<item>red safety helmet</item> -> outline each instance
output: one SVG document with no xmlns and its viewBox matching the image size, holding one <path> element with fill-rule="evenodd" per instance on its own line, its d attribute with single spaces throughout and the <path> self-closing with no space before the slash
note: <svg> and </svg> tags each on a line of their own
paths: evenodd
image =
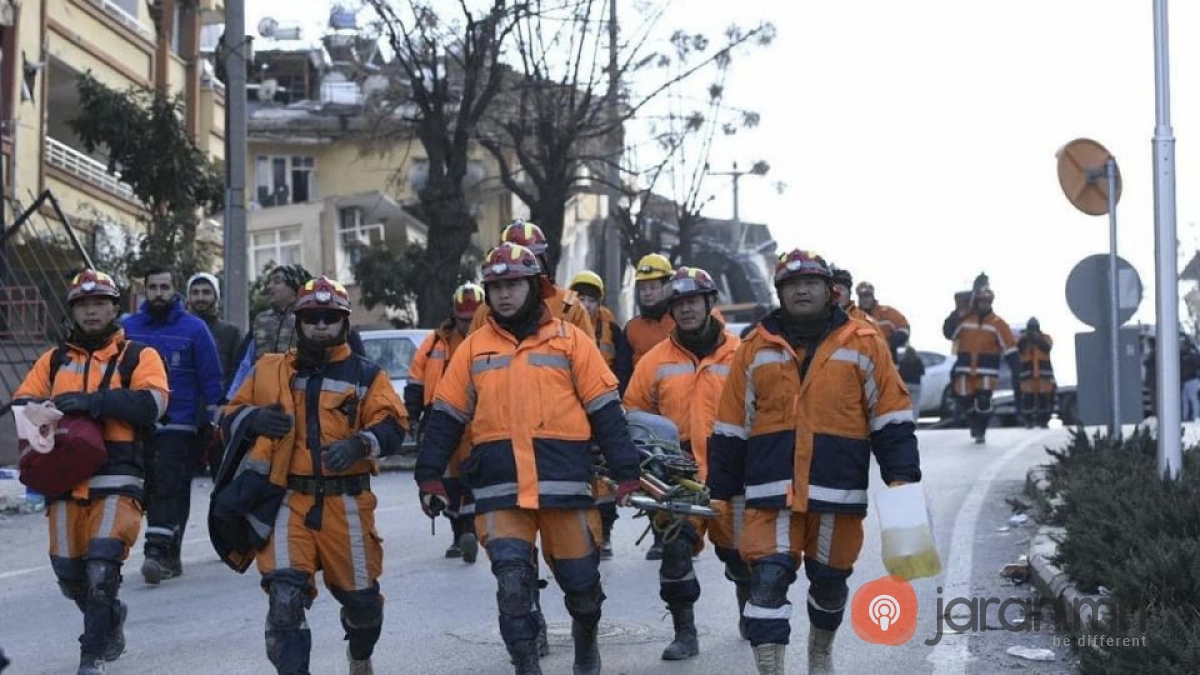
<svg viewBox="0 0 1200 675">
<path fill-rule="evenodd" d="M 461 285 L 457 288 L 453 296 L 453 311 L 456 318 L 467 320 L 472 319 L 478 307 L 484 303 L 485 296 L 483 288 L 477 284 L 468 282 Z"/>
<path fill-rule="evenodd" d="M 351 304 L 348 293 L 343 285 L 325 276 L 321 276 L 306 282 L 299 290 L 294 308 L 297 313 L 309 310 L 332 310 L 341 312 L 347 315 L 351 314 Z"/>
<path fill-rule="evenodd" d="M 669 301 L 673 302 L 687 297 L 698 296 L 718 295 L 719 291 L 714 280 L 708 272 L 698 267 L 681 266 L 675 271 L 669 283 L 671 291 Z"/>
<path fill-rule="evenodd" d="M 776 286 L 789 279 L 802 276 L 816 276 L 832 281 L 832 274 L 824 259 L 814 252 L 794 249 L 779 256 L 775 269 L 774 282 Z"/>
<path fill-rule="evenodd" d="M 521 219 L 516 219 L 503 229 L 501 236 L 501 243 L 512 243 L 528 248 L 536 255 L 543 255 L 548 249 L 548 242 L 541 228 L 535 224 Z"/>
<path fill-rule="evenodd" d="M 481 266 L 482 280 L 484 284 L 497 281 L 541 276 L 541 268 L 534 252 L 530 249 L 522 245 L 514 243 L 502 243 L 488 254 Z"/>
<path fill-rule="evenodd" d="M 107 274 L 94 270 L 88 269 L 75 275 L 69 285 L 67 300 L 69 306 L 78 300 L 88 297 L 106 297 L 111 299 L 115 302 L 119 299 L 120 293 L 112 277 Z"/>
</svg>

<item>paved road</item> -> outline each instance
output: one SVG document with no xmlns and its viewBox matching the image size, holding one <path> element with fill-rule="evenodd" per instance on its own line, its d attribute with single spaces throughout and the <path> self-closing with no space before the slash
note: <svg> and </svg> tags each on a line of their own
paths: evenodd
<svg viewBox="0 0 1200 675">
<path fill-rule="evenodd" d="M 1068 652 L 1060 648 L 1054 663 L 1029 662 L 1004 654 L 1009 645 L 1053 647 L 1050 632 L 1016 634 L 997 629 L 994 606 L 983 630 L 945 638 L 934 648 L 923 643 L 935 635 L 936 600 L 962 596 L 1028 597 L 1029 587 L 1007 587 L 996 572 L 1025 552 L 1030 526 L 1006 529 L 1011 510 L 1004 499 L 1019 495 L 1026 468 L 1045 460 L 1044 446 L 1064 444 L 1065 431 L 992 430 L 987 447 L 972 446 L 964 430 L 919 432 L 925 480 L 944 566 L 942 577 L 914 582 L 920 605 L 918 633 L 903 646 L 887 647 L 863 643 L 846 624 L 838 638 L 835 661 L 840 672 L 990 673 L 1005 668 L 1057 673 L 1074 672 Z M 493 581 L 484 557 L 474 567 L 441 558 L 450 535 L 442 520 L 436 539 L 429 536 L 429 521 L 420 514 L 410 473 L 389 473 L 375 482 L 380 503 L 379 524 L 386 552 L 383 588 L 388 598 L 383 636 L 376 653 L 376 672 L 422 675 L 510 672 L 496 625 Z M 127 634 L 129 651 L 108 669 L 113 674 L 269 673 L 262 638 L 267 602 L 254 571 L 239 577 L 214 558 L 203 529 L 209 481 L 200 479 L 195 486 L 194 509 L 184 548 L 185 576 L 156 588 L 145 587 L 139 575 L 140 552 L 130 557 L 122 597 L 130 606 Z M 657 568 L 634 543 L 644 522 L 624 515 L 615 528 L 615 559 L 601 563 L 607 595 L 601 645 L 606 673 L 754 673 L 750 647 L 737 637 L 734 594 L 710 548 L 696 560 L 704 591 L 698 607 L 702 654 L 685 663 L 662 662 L 658 656 L 670 637 L 671 622 L 657 596 Z M 81 621 L 74 605 L 59 595 L 45 556 L 45 528 L 42 516 L 0 516 L 0 642 L 15 663 L 10 672 L 20 675 L 74 672 Z M 321 674 L 346 672 L 337 605 L 323 589 L 308 617 L 314 633 L 313 672 Z M 570 673 L 569 618 L 554 585 L 543 598 L 551 626 L 552 653 L 542 664 L 547 673 Z M 883 575 L 875 515 L 868 517 L 866 543 L 850 589 Z M 794 635 L 789 672 L 802 672 L 807 627 L 803 580 L 792 589 Z M 872 490 L 881 487 L 874 475 Z"/>
</svg>

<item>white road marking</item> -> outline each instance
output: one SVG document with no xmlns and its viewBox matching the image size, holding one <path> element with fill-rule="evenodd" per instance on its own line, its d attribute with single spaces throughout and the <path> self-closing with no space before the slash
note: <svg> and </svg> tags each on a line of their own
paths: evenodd
<svg viewBox="0 0 1200 675">
<path fill-rule="evenodd" d="M 1005 465 L 1031 446 L 1041 443 L 1053 432 L 1043 431 L 1035 436 L 1005 451 L 988 465 L 976 478 L 955 518 L 951 539 L 950 553 L 942 596 L 946 599 L 970 597 L 973 562 L 973 551 L 978 518 L 988 491 L 986 488 Z M 966 671 L 967 662 L 971 660 L 968 641 L 961 639 L 940 641 L 925 659 L 933 664 L 932 675 L 963 675 Z"/>
</svg>

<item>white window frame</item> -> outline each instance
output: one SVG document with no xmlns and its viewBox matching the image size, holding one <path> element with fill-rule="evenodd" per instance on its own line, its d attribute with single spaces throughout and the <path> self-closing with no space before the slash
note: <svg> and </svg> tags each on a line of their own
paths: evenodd
<svg viewBox="0 0 1200 675">
<path fill-rule="evenodd" d="M 312 202 L 318 200 L 317 191 L 316 168 L 315 157 L 308 155 L 257 155 L 255 161 L 255 201 L 263 207 Z M 298 202 L 295 198 L 295 178 L 298 171 L 307 173 L 308 199 L 304 202 Z M 284 181 L 282 186 L 276 183 L 275 174 L 275 163 L 281 159 L 284 163 Z M 271 198 L 283 187 L 287 196 L 280 201 L 272 202 Z"/>
<path fill-rule="evenodd" d="M 295 225 L 269 230 L 250 232 L 248 278 L 255 279 L 260 274 L 267 263 L 277 265 L 294 263 L 304 265 L 304 247 L 303 228 L 299 225 Z M 271 234 L 271 242 L 264 244 L 258 243 L 257 238 Z M 294 249 L 294 254 L 285 257 L 285 248 L 290 254 Z M 268 254 L 260 260 L 261 253 Z M 284 235 L 289 235 L 285 240 Z"/>
<path fill-rule="evenodd" d="M 353 273 L 354 260 L 349 244 L 360 244 L 368 247 L 381 244 L 385 238 L 385 230 L 383 222 L 365 223 L 362 210 L 356 207 L 339 208 L 336 238 L 336 265 L 338 281 L 346 285 L 353 285 L 357 283 Z M 347 225 L 347 216 L 352 216 L 353 222 Z"/>
</svg>

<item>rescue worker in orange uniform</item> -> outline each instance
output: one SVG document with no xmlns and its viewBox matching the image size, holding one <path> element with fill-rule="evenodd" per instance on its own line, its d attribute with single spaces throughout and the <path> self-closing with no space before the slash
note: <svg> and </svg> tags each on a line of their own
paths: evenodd
<svg viewBox="0 0 1200 675">
<path fill-rule="evenodd" d="M 854 302 L 852 289 L 853 285 L 853 278 L 851 273 L 847 270 L 831 263 L 830 268 L 837 303 L 850 318 L 861 320 L 871 323 L 875 323 L 875 319 L 865 312 Z"/>
<path fill-rule="evenodd" d="M 726 329 L 722 321 L 711 315 L 719 294 L 715 281 L 705 270 L 686 266 L 677 269 L 671 280 L 670 312 L 676 325 L 669 338 L 655 346 L 639 361 L 624 397 L 625 408 L 665 416 L 678 426 L 682 449 L 700 465 L 699 479 L 702 483 L 707 476 L 709 439 L 721 394 L 740 339 Z M 678 536 L 663 545 L 663 556 L 660 568 L 660 596 L 673 616 L 675 637 L 661 655 L 664 660 L 684 660 L 700 653 L 693 607 L 701 592 L 691 559 L 703 549 L 703 536 L 706 529 L 726 570 L 726 577 L 735 582 L 740 607 L 749 599 L 750 571 L 738 554 L 734 535 L 741 527 L 733 525 L 735 510 L 729 500 L 711 504 L 722 515 L 709 530 L 705 520 L 697 518 L 686 520 Z M 734 497 L 739 504 L 736 510 L 739 519 L 742 499 Z"/>
<path fill-rule="evenodd" d="M 674 268 L 666 256 L 656 253 L 642 256 L 635 269 L 635 289 L 640 314 L 627 322 L 624 331 L 627 349 L 619 350 L 616 363 L 616 372 L 623 388 L 627 384 L 638 361 L 653 347 L 667 338 L 674 326 L 674 322 L 668 310 L 670 290 L 669 282 L 674 273 Z"/>
<path fill-rule="evenodd" d="M 575 292 L 586 309 L 595 328 L 596 343 L 608 367 L 613 371 L 618 347 L 624 340 L 622 331 L 611 311 L 602 304 L 605 294 L 604 283 L 598 274 L 589 270 L 585 270 L 575 275 L 569 289 Z M 615 494 L 604 480 L 596 480 L 593 485 L 597 505 L 601 514 L 603 539 L 600 549 L 601 560 L 612 558 L 611 532 L 618 517 Z M 593 454 L 597 461 L 599 472 L 603 472 L 603 457 L 598 452 Z"/>
<path fill-rule="evenodd" d="M 1024 333 L 1018 341 L 1018 352 L 1021 364 L 1020 377 L 1021 408 L 1024 415 L 1026 428 L 1032 428 L 1036 425 L 1042 428 L 1046 428 L 1055 406 L 1055 398 L 1056 384 L 1050 358 L 1053 341 L 1050 335 L 1043 333 L 1040 328 L 1040 322 L 1035 317 L 1028 320 Z"/>
<path fill-rule="evenodd" d="M 124 625 L 128 607 L 117 598 L 122 580 L 120 569 L 139 535 L 143 513 L 145 449 L 137 429 L 151 429 L 168 407 L 168 382 L 164 364 L 155 349 L 127 340 L 117 319 L 120 293 L 110 275 L 87 269 L 71 279 L 67 298 L 72 326 L 64 344 L 43 352 L 13 395 L 14 406 L 49 399 L 65 415 L 86 415 L 98 421 L 108 457 L 91 478 L 63 494 L 46 495 L 50 561 L 62 593 L 76 604 L 83 613 L 84 631 L 80 638 L 80 675 L 104 673 L 104 662 L 117 660 L 125 649 Z M 122 363 L 133 365 L 127 377 L 116 374 Z"/>
<path fill-rule="evenodd" d="M 377 500 L 371 489 L 371 476 L 378 473 L 377 457 L 399 451 L 409 420 L 385 370 L 352 352 L 347 343 L 351 305 L 344 286 L 321 276 L 302 285 L 295 303 L 297 346 L 283 354 L 263 354 L 226 408 L 220 424 L 233 456 L 244 455 L 233 483 L 214 498 L 214 509 L 236 510 L 236 505 L 222 502 L 239 494 L 274 494 L 280 501 L 273 522 L 258 523 L 270 532 L 255 557 L 269 601 L 266 625 L 267 656 L 280 675 L 307 675 L 312 641 L 304 613 L 318 593 L 313 578 L 322 570 L 325 584 L 340 605 L 351 675 L 372 674 L 371 656 L 381 633 L 384 601 L 378 580 L 382 573 L 383 552 L 374 517 Z"/>
<path fill-rule="evenodd" d="M 538 260 L 542 274 L 553 293 L 545 301 L 554 317 L 563 319 L 579 327 L 588 335 L 594 335 L 594 327 L 587 311 L 576 294 L 568 290 L 557 287 L 549 273 L 550 269 L 546 255 L 549 248 L 548 242 L 541 228 L 534 224 L 521 219 L 515 219 L 501 233 L 501 243 L 513 243 L 530 249 Z M 488 305 L 484 304 L 477 311 L 471 324 L 471 333 L 485 325 L 487 317 L 491 311 Z"/>
<path fill-rule="evenodd" d="M 623 333 L 612 311 L 603 304 L 605 296 L 605 285 L 600 276 L 592 270 L 584 270 L 575 275 L 570 284 L 570 290 L 576 293 L 581 303 L 585 308 L 594 327 L 596 342 L 606 364 L 614 373 L 618 345 L 624 340 Z"/>
<path fill-rule="evenodd" d="M 896 356 L 898 348 L 907 345 L 910 333 L 909 322 L 901 312 L 893 307 L 879 304 L 875 296 L 875 287 L 869 282 L 863 281 L 858 284 L 856 291 L 858 298 L 858 306 L 868 315 L 873 318 L 890 349 L 894 360 Z"/>
<path fill-rule="evenodd" d="M 1020 366 L 1016 342 L 1008 324 L 993 311 L 994 293 L 988 285 L 979 285 L 972 295 L 967 312 L 958 311 L 946 321 L 943 328 L 945 337 L 954 342 L 958 350 L 953 373 L 953 391 L 959 402 L 960 409 L 966 413 L 970 433 L 976 444 L 983 444 L 992 412 L 992 395 L 998 380 L 1002 360 L 1007 362 L 1015 382 L 1019 382 Z"/>
<path fill-rule="evenodd" d="M 786 596 L 802 561 L 810 584 L 806 606 L 810 620 L 807 673 L 832 673 L 832 645 L 845 611 L 848 594 L 847 580 L 861 550 L 871 455 L 875 457 L 886 485 L 920 481 L 921 475 L 911 402 L 877 327 L 848 317 L 832 298 L 832 275 L 820 255 L 794 249 L 780 257 L 774 277 L 781 307 L 763 319 L 737 350 L 720 402 L 709 448 L 708 484 L 713 499 L 727 500 L 745 494 L 744 526 L 737 547 L 752 569 L 751 596 L 744 612 L 759 674 L 782 675 L 792 607 Z"/>
<path fill-rule="evenodd" d="M 421 429 L 439 383 L 455 351 L 470 331 L 470 324 L 476 312 L 484 303 L 484 289 L 473 283 L 465 283 L 456 288 L 453 297 L 453 316 L 445 321 L 424 340 L 410 366 L 404 390 L 404 402 L 410 422 L 416 429 Z M 453 538 L 450 546 L 445 553 L 445 558 L 460 558 L 471 565 L 477 560 L 478 544 L 474 529 L 474 504 L 470 491 L 463 489 L 459 475 L 460 464 L 470 451 L 469 438 L 464 438 L 449 462 L 443 481 L 450 504 L 443 514 L 450 520 Z"/>
<path fill-rule="evenodd" d="M 599 571 L 600 519 L 593 500 L 591 442 L 599 443 L 622 502 L 638 488 L 639 458 L 631 440 L 613 375 L 604 363 L 591 335 L 553 314 L 544 300 L 554 293 L 531 250 L 508 242 L 493 250 L 483 263 L 482 278 L 491 312 L 485 327 L 470 334 L 458 348 L 437 390 L 420 448 L 415 472 L 424 511 L 431 516 L 444 509 L 448 499 L 440 477 L 464 434 L 469 432 L 473 449 L 461 468 L 463 481 L 476 497 L 476 527 L 498 583 L 499 628 L 518 675 L 539 674 L 538 622 L 533 609 L 537 588 L 535 543 L 540 533 L 543 556 L 565 594 L 565 605 L 573 620 L 574 672 L 578 675 L 595 675 L 601 671 L 597 634 L 603 599 Z"/>
</svg>

